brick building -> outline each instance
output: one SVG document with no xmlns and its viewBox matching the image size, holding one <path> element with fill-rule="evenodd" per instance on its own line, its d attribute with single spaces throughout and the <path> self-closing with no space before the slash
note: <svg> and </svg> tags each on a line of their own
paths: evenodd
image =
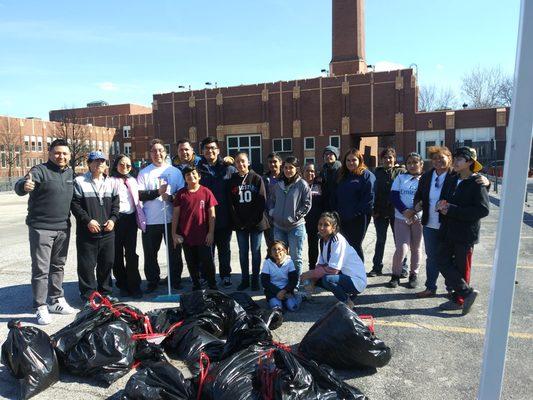
<svg viewBox="0 0 533 400">
<path fill-rule="evenodd" d="M 0 116 L 0 180 L 4 181 L 25 175 L 32 166 L 44 162 L 48 159 L 48 145 L 56 138 L 68 137 L 70 142 L 71 132 L 83 141 L 83 149 L 100 149 L 107 153 L 115 134 L 115 130 L 99 126 L 92 126 L 84 124 L 77 124 L 66 126 L 58 122 L 45 121 L 34 118 L 18 118 L 6 116 Z M 81 169 L 85 168 L 82 163 Z"/>
<path fill-rule="evenodd" d="M 340 147 L 342 153 L 351 147 L 357 147 L 364 151 L 367 163 L 374 167 L 380 149 L 390 145 L 396 148 L 400 158 L 412 151 L 418 151 L 425 157 L 427 147 L 434 144 L 444 144 L 451 148 L 461 144 L 477 147 L 482 160 L 503 158 L 509 110 L 505 108 L 417 112 L 418 92 L 416 75 L 412 68 L 376 73 L 367 64 L 365 58 L 364 0 L 332 0 L 332 56 L 328 75 L 307 79 L 174 92 L 153 95 L 152 109 L 131 104 L 98 106 L 76 109 L 50 111 L 50 120 L 60 120 L 69 116 L 81 117 L 81 122 L 113 128 L 117 130 L 110 153 L 125 152 L 135 160 L 149 159 L 148 141 L 155 136 L 164 140 L 170 153 L 174 152 L 174 143 L 181 138 L 188 138 L 198 150 L 200 140 L 208 136 L 217 136 L 221 144 L 222 154 L 233 154 L 238 151 L 247 151 L 255 168 L 259 170 L 269 152 L 276 151 L 285 156 L 293 153 L 303 161 L 315 161 L 321 165 L 323 147 L 331 144 Z"/>
<path fill-rule="evenodd" d="M 147 159 L 146 149 L 150 140 L 154 137 L 152 108 L 140 105 L 130 104 L 108 105 L 106 102 L 94 102 L 83 108 L 53 110 L 49 112 L 49 117 L 51 121 L 72 121 L 83 124 L 90 124 L 94 126 L 100 126 L 113 129 L 115 133 L 108 149 L 111 155 L 115 154 L 124 153 L 135 159 Z"/>
</svg>

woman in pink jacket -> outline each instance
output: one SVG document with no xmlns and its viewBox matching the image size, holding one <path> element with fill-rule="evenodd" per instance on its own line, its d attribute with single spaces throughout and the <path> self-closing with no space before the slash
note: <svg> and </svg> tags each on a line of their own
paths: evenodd
<svg viewBox="0 0 533 400">
<path fill-rule="evenodd" d="M 113 274 L 116 280 L 116 285 L 120 290 L 120 296 L 125 297 L 142 298 L 142 292 L 140 288 L 141 280 L 139 272 L 139 258 L 136 252 L 137 236 L 137 227 L 144 231 L 146 227 L 146 220 L 142 209 L 139 202 L 137 182 L 135 178 L 131 175 L 132 168 L 131 159 L 122 153 L 115 160 L 111 170 L 111 175 L 113 182 L 116 186 L 120 201 L 120 215 L 115 225 L 115 255 L 113 269 Z"/>
</svg>

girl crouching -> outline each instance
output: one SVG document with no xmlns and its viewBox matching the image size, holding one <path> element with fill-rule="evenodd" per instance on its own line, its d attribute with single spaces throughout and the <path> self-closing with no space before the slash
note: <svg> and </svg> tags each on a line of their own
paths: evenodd
<svg viewBox="0 0 533 400">
<path fill-rule="evenodd" d="M 287 253 L 287 245 L 282 241 L 278 240 L 274 240 L 268 249 L 268 256 L 263 265 L 261 276 L 261 281 L 267 301 L 272 309 L 281 309 L 285 308 L 290 311 L 295 311 L 300 307 L 301 299 L 294 292 L 298 282 L 298 275 L 291 257 Z"/>
<path fill-rule="evenodd" d="M 322 285 L 326 290 L 331 291 L 338 300 L 353 308 L 354 305 L 350 297 L 362 293 L 367 284 L 367 279 L 364 264 L 356 251 L 348 242 L 343 235 L 339 233 L 339 217 L 337 213 L 326 212 L 321 215 L 318 225 L 320 238 L 320 253 L 317 266 L 321 266 L 325 273 L 321 280 Z"/>
</svg>

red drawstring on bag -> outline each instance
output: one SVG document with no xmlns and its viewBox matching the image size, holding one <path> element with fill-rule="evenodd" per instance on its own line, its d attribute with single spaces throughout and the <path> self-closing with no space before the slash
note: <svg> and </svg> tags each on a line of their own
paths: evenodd
<svg viewBox="0 0 533 400">
<path fill-rule="evenodd" d="M 375 324 L 375 320 L 373 316 L 371 315 L 359 315 L 359 317 L 365 324 L 368 328 L 371 333 L 374 334 L 375 334 L 375 330 L 374 326 Z"/>
<path fill-rule="evenodd" d="M 200 353 L 199 364 L 199 370 L 200 368 L 199 377 L 199 382 L 198 389 L 197 400 L 201 400 L 203 386 L 208 375 L 209 370 L 210 366 L 210 360 L 207 354 L 203 352 Z M 206 362 L 206 366 L 204 366 L 204 361 Z"/>
</svg>

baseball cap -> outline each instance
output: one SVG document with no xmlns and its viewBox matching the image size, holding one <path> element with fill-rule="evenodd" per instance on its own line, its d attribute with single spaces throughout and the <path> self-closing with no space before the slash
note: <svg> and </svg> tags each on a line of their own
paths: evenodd
<svg viewBox="0 0 533 400">
<path fill-rule="evenodd" d="M 96 160 L 107 160 L 107 157 L 103 152 L 99 151 L 91 151 L 88 156 L 88 161 L 90 162 Z"/>
<path fill-rule="evenodd" d="M 483 168 L 482 164 L 477 161 L 477 153 L 475 149 L 470 147 L 464 146 L 465 147 L 460 147 L 455 150 L 453 154 L 454 157 L 462 157 L 466 159 L 467 161 L 470 160 L 474 161 L 473 172 L 478 172 Z"/>
</svg>

